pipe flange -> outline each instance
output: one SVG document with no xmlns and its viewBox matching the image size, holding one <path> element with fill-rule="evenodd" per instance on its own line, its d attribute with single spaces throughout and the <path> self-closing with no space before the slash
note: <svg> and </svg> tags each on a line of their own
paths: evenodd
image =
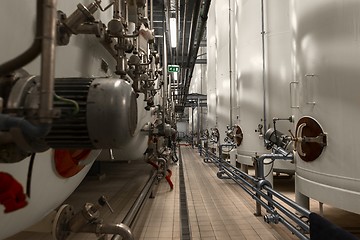
<svg viewBox="0 0 360 240">
<path fill-rule="evenodd" d="M 64 240 L 68 238 L 71 232 L 70 232 L 68 228 L 68 224 L 70 220 L 75 214 L 73 207 L 67 204 L 65 204 L 60 207 L 55 216 L 52 227 L 52 235 L 55 240 Z"/>
</svg>

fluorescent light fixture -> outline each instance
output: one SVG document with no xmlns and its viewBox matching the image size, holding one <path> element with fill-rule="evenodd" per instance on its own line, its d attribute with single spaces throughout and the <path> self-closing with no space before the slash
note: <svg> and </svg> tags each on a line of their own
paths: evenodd
<svg viewBox="0 0 360 240">
<path fill-rule="evenodd" d="M 176 18 L 170 18 L 170 31 L 171 37 L 170 35 L 171 41 L 171 46 L 172 48 L 176 48 L 177 42 L 177 33 Z"/>
<path fill-rule="evenodd" d="M 174 72 L 173 74 L 173 78 L 176 82 L 178 79 L 178 72 Z"/>
</svg>

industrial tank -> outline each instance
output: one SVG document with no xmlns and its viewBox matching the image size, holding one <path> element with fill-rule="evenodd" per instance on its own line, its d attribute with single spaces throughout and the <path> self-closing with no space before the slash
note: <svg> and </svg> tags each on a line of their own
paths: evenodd
<svg viewBox="0 0 360 240">
<path fill-rule="evenodd" d="M 231 107 L 230 98 L 231 94 L 230 81 L 230 59 L 229 54 L 231 54 L 229 50 L 229 16 L 228 5 L 215 0 L 214 4 L 211 4 L 208 25 L 208 41 L 207 45 L 208 49 L 207 55 L 208 63 L 208 71 L 207 75 L 208 81 L 207 85 L 208 99 L 208 129 L 218 127 L 220 134 L 220 142 L 223 143 L 225 135 L 225 131 L 228 129 L 225 127 L 231 123 Z"/>
<path fill-rule="evenodd" d="M 209 109 L 208 118 L 209 124 L 215 121 L 222 135 L 224 131 L 223 128 L 228 124 L 241 126 L 243 136 L 243 140 L 237 148 L 236 158 L 238 162 L 248 165 L 253 165 L 253 158 L 268 152 L 265 147 L 263 135 L 266 130 L 274 127 L 272 118 L 289 118 L 291 114 L 289 86 L 292 80 L 291 49 L 291 34 L 289 20 L 289 1 L 268 2 L 254 1 L 229 1 L 224 4 L 214 5 L 209 17 L 208 38 L 208 99 Z M 285 170 L 290 173 L 294 171 L 294 164 L 288 161 L 275 161 L 274 168 L 280 171 Z M 277 122 L 276 129 L 286 133 L 293 128 L 293 124 L 288 122 Z"/>
<path fill-rule="evenodd" d="M 88 34 L 70 34 L 68 39 L 61 39 L 62 43 L 56 47 L 55 61 L 55 93 L 71 96 L 78 101 L 76 116 L 63 114 L 71 111 L 63 101 L 64 97 L 54 100 L 54 107 L 62 111 L 52 120 L 50 129 L 45 137 L 41 136 L 41 142 L 47 143 L 44 149 L 42 144 L 39 149 L 33 150 L 37 143 L 22 137 L 14 137 L 16 145 L 8 138 L 13 148 L 9 148 L 3 137 L 12 134 L 12 129 L 1 129 L 0 186 L 0 239 L 6 238 L 36 223 L 60 205 L 75 189 L 86 175 L 92 164 L 98 156 L 101 148 L 122 146 L 141 130 L 137 123 L 141 124 L 147 119 L 143 104 L 140 104 L 141 109 L 137 115 L 137 101 L 134 92 L 130 83 L 114 74 L 117 63 L 110 52 L 101 45 L 98 37 L 88 32 L 94 29 L 85 24 L 82 30 Z M 36 1 L 25 1 L 15 0 L 2 2 L 0 10 L 0 27 L 3 33 L 0 39 L 1 45 L 0 64 L 6 62 L 23 52 L 33 41 L 36 22 Z M 39 82 L 41 60 L 39 56 L 16 73 L 15 77 L 19 76 L 9 92 L 5 88 L 1 88 L 1 101 L 6 95 L 6 105 L 1 102 L 2 128 L 10 115 L 2 110 L 30 108 L 38 105 L 36 98 L 40 93 L 36 90 Z M 104 12 L 98 11 L 91 16 L 85 6 L 76 2 L 69 2 L 59 1 L 56 9 L 62 11 L 65 15 L 59 13 L 57 26 L 60 27 L 60 19 L 70 19 L 72 13 L 77 11 L 80 16 L 86 15 L 91 21 L 95 18 L 107 23 L 112 19 L 113 11 L 109 10 Z M 25 151 L 15 152 L 24 147 L 31 147 Z M 98 8 L 97 3 L 91 2 L 93 9 Z M 16 160 L 9 156 L 14 156 L 20 158 Z M 138 116 L 145 118 L 138 121 Z M 146 142 L 145 136 L 141 141 Z M 2 78 L 0 83 L 6 82 Z M 113 130 L 106 132 L 106 128 Z M 67 102 L 72 99 L 68 96 Z M 29 155 L 32 151 L 37 153 Z M 21 147 L 17 146 L 20 142 Z M 69 136 L 65 135 L 70 132 Z"/>
<path fill-rule="evenodd" d="M 289 6 L 290 4 L 288 0 L 281 0 L 277 1 L 264 1 L 264 39 L 265 83 L 266 81 L 265 90 L 266 97 L 265 101 L 267 121 L 268 128 L 274 128 L 284 134 L 289 135 L 288 130 L 293 130 L 294 126 L 294 123 L 290 122 L 292 113 L 291 98 L 290 90 L 289 86 L 291 85 L 293 73 L 291 61 L 291 40 L 292 36 L 291 27 L 289 20 Z M 284 172 L 294 174 L 295 169 L 295 165 L 292 161 L 276 160 L 274 163 L 274 167 L 275 171 Z M 276 121 L 276 126 L 274 126 L 274 119 L 284 119 Z M 291 145 L 289 147 L 288 151 L 291 151 Z"/>
<path fill-rule="evenodd" d="M 295 98 L 299 105 L 294 111 L 298 129 L 301 124 L 305 122 L 305 126 L 302 131 L 298 131 L 298 136 L 303 138 L 312 135 L 314 130 L 319 132 L 311 137 L 315 137 L 322 132 L 327 135 L 323 142 L 325 147 L 320 144 L 307 152 L 297 152 L 296 161 L 296 189 L 299 203 L 305 204 L 306 196 L 324 203 L 360 214 L 360 177 L 359 172 L 360 168 L 359 159 L 360 149 L 358 145 L 358 138 L 360 131 L 357 125 L 360 119 L 359 105 L 360 97 L 358 90 L 360 74 L 358 65 L 360 58 L 359 24 L 360 20 L 359 14 L 360 2 L 355 0 L 340 1 L 332 0 L 315 1 L 305 0 L 291 2 L 290 10 L 293 36 L 292 43 L 292 51 L 294 58 L 293 67 L 295 76 L 293 89 Z M 318 158 L 306 158 L 314 151 L 319 151 Z M 297 150 L 301 144 L 301 151 L 305 151 L 306 143 L 297 143 Z M 319 147 L 323 148 L 320 152 Z"/>
<path fill-rule="evenodd" d="M 262 135 L 264 128 L 268 124 L 264 122 L 266 116 L 264 114 L 264 96 L 262 47 L 261 30 L 262 26 L 261 17 L 261 5 L 260 1 L 235 1 L 234 6 L 234 26 L 235 38 L 233 39 L 235 52 L 233 61 L 235 62 L 235 82 L 234 86 L 236 90 L 234 104 L 235 109 L 233 115 L 237 124 L 242 128 L 243 138 L 241 145 L 237 147 L 237 158 L 239 162 L 247 164 L 252 164 L 252 157 L 266 152 L 263 142 Z M 218 25 L 219 29 L 223 26 Z"/>
</svg>

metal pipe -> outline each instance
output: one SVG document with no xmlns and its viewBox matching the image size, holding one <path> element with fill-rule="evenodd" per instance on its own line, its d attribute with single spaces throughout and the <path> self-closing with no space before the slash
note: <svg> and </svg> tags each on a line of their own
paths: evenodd
<svg viewBox="0 0 360 240">
<path fill-rule="evenodd" d="M 303 234 L 297 229 L 287 221 L 285 219 L 281 218 L 279 219 L 282 224 L 286 227 L 300 239 L 303 240 L 308 240 L 310 239 Z"/>
<path fill-rule="evenodd" d="M 201 110 L 200 104 L 200 100 L 198 97 L 197 102 L 197 143 L 201 142 L 200 141 L 200 133 L 201 127 L 200 129 L 201 125 L 200 127 L 201 119 L 201 114 L 200 110 Z"/>
<path fill-rule="evenodd" d="M 296 203 L 277 192 L 270 187 L 265 184 L 258 188 L 248 182 L 243 176 L 243 175 L 247 176 L 249 174 L 243 173 L 226 162 L 222 162 L 212 155 L 213 161 L 218 161 L 222 168 L 224 173 L 237 183 L 244 190 L 260 205 L 264 207 L 270 213 L 278 215 L 275 210 L 274 206 L 278 209 L 304 230 L 306 232 L 310 232 L 309 226 L 295 215 L 272 198 L 274 196 L 295 210 L 308 217 L 311 211 L 309 211 L 296 204 Z M 301 239 L 309 239 L 286 220 L 279 215 L 278 217 L 279 221 L 283 224 L 292 232 Z M 256 185 L 258 185 L 259 179 L 249 178 Z M 261 200 L 261 196 L 268 201 L 268 204 Z M 260 190 L 263 189 L 267 191 L 267 193 Z M 235 171 L 230 170 L 234 169 Z M 236 175 L 240 173 L 240 175 Z"/>
<path fill-rule="evenodd" d="M 56 16 L 57 18 L 56 8 L 57 0 L 46 0 L 44 7 L 43 36 L 42 45 L 41 72 L 41 76 L 40 83 L 41 85 L 40 94 L 39 115 L 41 123 L 51 123 L 53 115 L 53 103 L 54 87 L 55 65 L 55 54 L 56 32 Z"/>
<path fill-rule="evenodd" d="M 191 118 L 192 122 L 192 139 L 191 137 L 192 143 L 192 148 L 194 148 L 194 107 L 191 108 L 192 112 L 192 120 Z"/>
<path fill-rule="evenodd" d="M 196 46 L 195 53 L 194 51 L 193 56 L 191 56 L 191 52 L 189 52 L 188 59 L 188 67 L 190 67 L 189 74 L 184 78 L 186 79 L 184 95 L 183 102 L 183 104 L 185 104 L 186 96 L 188 92 L 191 80 L 195 65 L 198 51 L 200 46 L 201 41 L 203 37 L 205 31 L 207 19 L 208 19 L 208 14 L 211 3 L 211 0 L 207 0 L 204 5 L 203 10 L 203 12 L 201 16 L 201 23 L 197 41 Z M 193 62 L 191 63 L 191 67 L 189 66 L 191 57 L 193 57 Z M 191 43 L 190 41 L 191 47 L 193 46 L 193 42 Z"/>
<path fill-rule="evenodd" d="M 134 240 L 134 237 L 132 233 L 130 228 L 126 225 L 122 223 L 118 224 L 105 224 L 99 223 L 101 224 L 87 224 L 82 227 L 79 232 L 83 232 L 101 234 L 113 234 L 117 236 L 121 236 L 122 239 L 127 240 Z"/>
<path fill-rule="evenodd" d="M 195 1 L 195 5 L 193 9 L 190 31 L 191 31 L 189 39 L 188 48 L 186 67 L 185 75 L 184 77 L 185 81 L 184 88 L 182 92 L 182 100 L 184 107 L 185 105 L 186 97 L 190 83 L 191 79 L 191 72 L 190 67 L 191 59 L 193 52 L 193 46 L 195 41 L 195 37 L 196 33 L 198 20 L 200 13 L 200 9 L 201 1 Z M 197 53 L 195 53 L 196 57 Z"/>
<path fill-rule="evenodd" d="M 37 0 L 36 7 L 36 28 L 35 37 L 31 46 L 24 52 L 18 56 L 11 60 L 0 65 L 0 76 L 6 75 L 7 74 L 26 65 L 32 61 L 41 53 L 42 45 L 42 34 L 44 10 L 43 7 L 45 0 Z"/>
<path fill-rule="evenodd" d="M 195 1 L 195 4 L 192 15 L 191 28 L 191 32 L 189 40 L 188 51 L 188 55 L 186 67 L 190 67 L 191 57 L 192 55 L 193 45 L 195 41 L 195 37 L 196 33 L 198 20 L 200 13 L 200 9 L 201 1 Z M 196 53 L 195 55 L 197 55 Z"/>
<path fill-rule="evenodd" d="M 232 120 L 233 110 L 233 103 L 232 99 L 233 91 L 233 86 L 232 67 L 232 32 L 231 11 L 232 13 L 231 4 L 231 0 L 228 1 L 229 5 L 229 18 L 228 16 L 229 24 L 229 63 L 229 72 L 230 90 L 230 109 L 229 113 L 230 117 L 230 126 L 233 126 Z"/>
<path fill-rule="evenodd" d="M 157 174 L 156 170 L 150 178 L 142 190 L 140 194 L 125 217 L 121 223 L 127 225 L 125 226 L 133 227 L 134 221 L 142 206 L 146 198 L 149 194 L 153 184 L 154 184 Z M 111 238 L 111 240 L 119 240 L 122 238 L 121 237 L 118 233 Z"/>
<path fill-rule="evenodd" d="M 170 0 L 164 0 L 164 4 L 166 11 L 164 12 L 165 16 L 165 28 L 164 26 L 165 31 L 164 35 L 166 35 L 166 42 L 167 46 L 170 46 L 170 52 L 169 50 L 170 56 L 170 60 L 172 61 L 173 56 L 172 52 L 171 43 L 171 36 L 170 31 L 171 33 L 170 26 Z"/>
<path fill-rule="evenodd" d="M 113 18 L 116 19 L 120 19 L 121 13 L 121 4 L 120 0 L 114 0 L 113 9 Z"/>
<path fill-rule="evenodd" d="M 275 159 L 282 160 L 293 160 L 293 156 L 294 155 L 290 154 L 286 156 L 285 156 L 281 154 L 264 154 L 257 158 L 255 158 L 258 168 L 258 175 L 257 177 L 261 178 L 259 179 L 264 179 L 264 160 L 269 158 L 273 160 L 277 160 Z"/>
<path fill-rule="evenodd" d="M 283 213 L 290 219 L 300 226 L 303 229 L 307 232 L 311 231 L 310 230 L 309 226 L 304 222 L 301 220 L 297 218 L 295 214 L 291 212 L 276 201 L 271 198 L 266 194 L 260 191 L 260 195 L 268 201 Z"/>
<path fill-rule="evenodd" d="M 185 71 L 186 71 L 184 67 L 185 67 L 184 60 L 185 44 L 186 20 L 187 12 L 188 8 L 189 0 L 186 0 L 184 8 L 183 23 L 182 38 L 182 42 L 181 59 L 182 57 L 181 64 L 182 68 L 180 79 L 183 80 L 184 80 L 186 75 L 185 76 Z M 181 95 L 181 91 L 179 91 L 180 96 L 179 97 L 180 99 Z"/>
<path fill-rule="evenodd" d="M 177 34 L 176 35 L 177 39 L 176 40 L 177 45 L 176 43 L 175 59 L 175 63 L 178 64 L 179 53 L 179 49 L 180 37 L 179 31 L 176 31 L 179 33 Z M 181 30 L 180 29 L 180 25 L 179 12 L 179 0 L 174 1 L 176 2 L 176 9 L 175 7 L 176 13 L 176 22 L 177 30 Z"/>
<path fill-rule="evenodd" d="M 301 214 L 304 216 L 309 217 L 309 216 L 311 212 L 307 209 L 304 208 L 300 206 L 295 202 L 274 190 L 270 187 L 266 186 L 264 186 L 264 189 L 269 192 L 274 196 L 281 200 L 282 201 L 286 204 L 295 209 Z"/>
<path fill-rule="evenodd" d="M 261 0 L 261 23 L 262 27 L 261 31 L 262 51 L 262 72 L 263 92 L 263 118 L 264 124 L 263 132 L 264 136 L 267 130 L 267 126 L 266 105 L 267 104 L 266 97 L 266 76 L 265 78 L 266 70 L 265 50 L 265 29 L 264 10 L 264 2 L 265 1 Z M 265 137 L 264 139 L 264 144 L 265 142 Z"/>
<path fill-rule="evenodd" d="M 166 30 L 164 31 L 163 44 L 163 90 L 162 88 L 163 96 L 162 102 L 163 104 L 163 109 L 162 120 L 165 127 L 165 115 L 167 100 L 167 95 L 168 79 L 168 75 L 167 66 L 168 62 L 167 57 L 167 41 Z M 165 25 L 165 21 L 163 24 Z M 165 27 L 164 29 L 166 29 Z"/>
<path fill-rule="evenodd" d="M 153 21 L 154 17 L 153 16 L 153 0 L 150 0 L 150 27 L 152 30 L 154 26 L 153 25 Z"/>
</svg>

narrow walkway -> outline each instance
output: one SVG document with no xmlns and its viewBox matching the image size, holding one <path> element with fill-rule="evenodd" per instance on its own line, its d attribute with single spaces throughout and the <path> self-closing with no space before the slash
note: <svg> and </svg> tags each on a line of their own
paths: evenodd
<svg viewBox="0 0 360 240">
<path fill-rule="evenodd" d="M 191 239 L 196 240 L 209 240 L 213 239 L 224 240 L 230 239 L 245 240 L 267 240 L 298 239 L 279 226 L 274 227 L 264 223 L 262 217 L 258 218 L 253 215 L 255 204 L 247 194 L 237 185 L 230 180 L 221 180 L 216 177 L 216 167 L 212 164 L 204 163 L 196 150 L 186 146 L 181 148 L 187 197 L 187 201 L 190 225 Z M 164 180 L 160 184 L 155 199 L 149 203 L 149 213 L 142 215 L 144 223 L 137 226 L 137 236 L 142 240 L 169 239 L 180 240 L 182 228 L 179 213 L 179 184 L 178 174 L 179 166 L 173 164 L 172 169 L 175 186 L 174 190 L 170 192 L 167 184 Z"/>
<path fill-rule="evenodd" d="M 217 169 L 213 164 L 204 163 L 196 151 L 186 146 L 182 151 L 184 161 L 186 177 L 187 180 L 186 184 L 188 191 L 188 200 L 191 229 L 193 239 L 219 239 L 223 240 L 230 239 L 260 239 L 264 240 L 283 239 L 291 239 L 292 235 L 283 237 L 276 231 L 264 222 L 262 218 L 258 218 L 253 215 L 254 202 L 250 201 L 242 189 L 230 180 L 224 180 L 218 179 L 216 175 Z"/>
</svg>

